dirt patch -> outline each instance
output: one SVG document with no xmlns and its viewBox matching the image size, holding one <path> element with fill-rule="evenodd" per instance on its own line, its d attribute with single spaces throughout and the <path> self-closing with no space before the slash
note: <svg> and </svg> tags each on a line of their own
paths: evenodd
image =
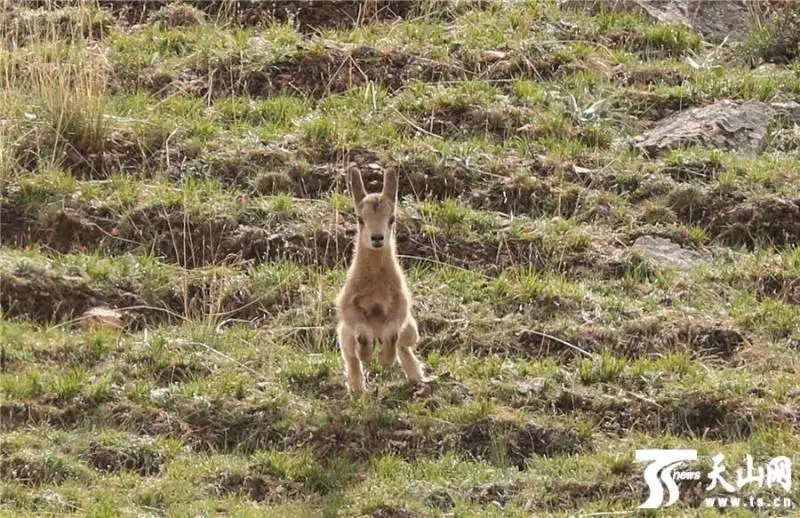
<svg viewBox="0 0 800 518">
<path fill-rule="evenodd" d="M 243 494 L 255 502 L 268 502 L 273 503 L 298 497 L 305 493 L 305 489 L 302 483 L 285 480 L 277 474 L 266 471 L 256 464 L 245 470 L 219 470 L 206 479 L 213 491 L 220 496 Z"/>
<path fill-rule="evenodd" d="M 780 274 L 772 274 L 761 277 L 757 279 L 757 293 L 760 298 L 777 298 L 794 305 L 800 305 L 800 278 L 794 275 Z"/>
<path fill-rule="evenodd" d="M 525 122 L 533 117 L 533 113 L 522 108 L 514 107 L 497 107 L 477 105 L 471 106 L 454 105 L 426 111 L 424 114 L 416 117 L 416 126 L 425 130 L 430 133 L 446 138 L 467 138 L 473 136 L 489 136 L 499 140 L 504 140 L 515 133 Z M 413 134 L 415 128 L 408 128 Z"/>
<path fill-rule="evenodd" d="M 684 223 L 698 224 L 707 228 L 712 236 L 721 242 L 733 246 L 742 245 L 753 247 L 768 243 L 777 246 L 792 245 L 800 240 L 800 199 L 793 200 L 775 197 L 766 197 L 755 199 L 746 199 L 741 195 L 723 192 L 717 190 L 707 193 L 701 193 L 691 189 L 687 189 L 674 192 L 670 195 L 670 206 Z"/>
<path fill-rule="evenodd" d="M 179 3 L 181 4 L 166 5 L 151 14 L 148 21 L 151 23 L 155 23 L 165 27 L 173 28 L 178 27 L 191 27 L 199 25 L 205 21 L 205 13 L 194 7 L 187 4 Z"/>
<path fill-rule="evenodd" d="M 437 438 L 413 430 L 411 423 L 401 419 L 379 426 L 366 422 L 345 422 L 349 420 L 336 418 L 324 426 L 306 431 L 296 439 L 301 442 L 296 446 L 310 446 L 318 458 L 338 458 L 343 457 L 362 460 L 378 455 L 393 454 L 409 461 L 437 451 Z"/>
<path fill-rule="evenodd" d="M 425 498 L 425 503 L 430 507 L 444 511 L 448 511 L 454 507 L 456 503 L 454 498 L 450 491 L 444 488 L 439 488 L 430 492 Z"/>
<path fill-rule="evenodd" d="M 0 12 L 0 37 L 3 41 L 12 42 L 16 45 L 23 45 L 43 39 L 56 38 L 60 39 L 73 40 L 81 38 L 98 40 L 110 33 L 111 29 L 110 19 L 105 12 L 79 7 L 67 6 L 51 9 L 31 9 L 22 5 L 15 7 L 10 4 L 4 4 Z"/>
<path fill-rule="evenodd" d="M 231 217 L 200 217 L 181 214 L 165 207 L 153 206 L 135 211 L 125 219 L 103 216 L 104 212 L 91 209 L 65 211 L 40 218 L 21 207 L 9 207 L 10 221 L 4 224 L 3 243 L 21 246 L 34 244 L 49 246 L 62 252 L 93 249 L 119 253 L 138 250 L 146 250 L 182 267 L 191 268 L 212 264 L 217 265 L 244 260 L 270 261 L 286 259 L 306 264 L 329 266 L 349 261 L 352 251 L 355 228 L 354 222 L 310 234 L 301 229 L 244 216 L 238 220 Z M 511 265 L 525 264 L 536 260 L 540 251 L 534 244 L 510 238 L 500 243 L 439 234 L 432 235 L 421 232 L 419 223 L 409 220 L 401 222 L 397 236 L 398 254 L 427 263 L 430 259 L 456 265 L 498 270 Z M 86 295 L 78 297 L 81 312 L 89 308 L 96 297 Z M 183 312 L 183 301 L 176 298 L 165 302 L 166 306 Z M 243 307 L 247 301 L 248 293 L 239 293 Z M 232 310 L 239 306 L 233 299 L 226 309 Z M 49 221 L 55 221 L 59 232 L 55 231 Z M 109 304 L 116 300 L 109 294 Z M 203 291 L 198 285 L 195 295 Z"/>
<path fill-rule="evenodd" d="M 553 408 L 559 411 L 570 412 L 578 411 L 592 417 L 604 431 L 624 436 L 634 431 L 652 434 L 670 433 L 680 437 L 703 437 L 715 440 L 744 440 L 754 432 L 756 427 L 765 424 L 793 424 L 797 428 L 800 417 L 792 411 L 781 407 L 755 407 L 738 398 L 726 398 L 716 394 L 700 391 L 691 391 L 672 397 L 665 396 L 654 398 L 612 397 L 565 390 L 554 399 Z"/>
<path fill-rule="evenodd" d="M 753 433 L 756 423 L 760 424 L 741 401 L 736 399 L 726 399 L 714 394 L 694 393 L 685 398 L 665 404 L 659 416 L 664 424 L 674 433 L 684 435 L 689 434 L 711 438 L 739 437 L 743 438 L 748 437 Z"/>
<path fill-rule="evenodd" d="M 49 229 L 48 235 L 41 240 L 56 251 L 64 253 L 74 250 L 80 250 L 93 245 L 98 239 L 102 239 L 102 230 L 89 219 L 80 213 L 69 210 L 65 210 L 46 215 L 38 224 L 42 230 Z"/>
<path fill-rule="evenodd" d="M 800 9 L 792 2 L 774 2 L 777 11 L 766 27 L 767 36 L 763 41 L 754 51 L 754 58 L 758 58 L 769 63 L 792 63 L 800 54 Z"/>
<path fill-rule="evenodd" d="M 144 138 L 132 128 L 123 126 L 115 127 L 106 126 L 90 134 L 69 128 L 57 127 L 57 120 L 46 124 L 25 124 L 25 137 L 19 139 L 12 145 L 10 154 L 15 163 L 25 170 L 36 171 L 45 163 L 49 166 L 51 160 L 81 179 L 104 179 L 117 172 L 139 172 L 144 169 L 154 169 L 166 162 L 164 153 L 158 138 Z"/>
<path fill-rule="evenodd" d="M 240 54 L 213 58 L 209 63 L 186 68 L 179 77 L 166 77 L 154 70 L 147 70 L 135 77 L 119 69 L 117 86 L 127 91 L 143 88 L 155 94 L 166 95 L 179 91 L 202 97 L 210 96 L 215 97 L 240 96 L 267 97 L 289 92 L 318 98 L 371 84 L 379 85 L 395 92 L 414 78 L 434 82 L 455 77 L 456 67 L 430 61 L 389 48 L 376 48 L 362 45 L 354 47 L 336 47 L 299 49 L 294 55 L 271 62 L 255 61 L 242 62 Z"/>
<path fill-rule="evenodd" d="M 574 216 L 579 205 L 579 199 L 587 194 L 583 187 L 573 186 L 554 186 L 550 182 L 530 176 L 518 176 L 493 183 L 477 203 L 480 208 L 514 214 L 526 214 L 534 218 L 544 216 L 560 216 L 566 218 Z M 583 217 L 591 218 L 591 214 Z"/>
<path fill-rule="evenodd" d="M 481 505 L 495 504 L 504 507 L 520 494 L 523 488 L 517 481 L 512 483 L 493 483 L 473 487 L 468 493 L 469 498 L 474 502 Z"/>
<path fill-rule="evenodd" d="M 302 394 L 312 394 L 316 397 L 320 397 L 326 399 L 340 399 L 346 396 L 346 389 L 339 378 L 339 371 L 334 372 L 328 364 L 323 364 L 307 372 L 294 372 L 288 375 L 288 383 L 293 391 Z"/>
<path fill-rule="evenodd" d="M 153 372 L 153 378 L 159 386 L 168 386 L 175 383 L 179 383 L 198 378 L 210 375 L 213 371 L 208 367 L 196 361 L 179 360 L 174 362 L 157 362 L 152 364 Z"/>
<path fill-rule="evenodd" d="M 480 181 L 479 175 L 475 171 L 470 169 L 465 161 L 449 157 L 435 160 L 433 159 L 413 156 L 401 158 L 387 165 L 387 169 L 392 169 L 396 171 L 400 180 L 400 191 L 412 193 L 419 199 L 443 199 L 449 197 L 456 197 L 477 187 Z M 369 188 L 368 182 L 373 182 L 375 186 L 380 185 L 380 174 L 376 173 L 371 176 L 368 171 L 362 171 L 364 177 L 365 185 Z"/>
<path fill-rule="evenodd" d="M 582 330 L 578 345 L 591 352 L 610 350 L 617 354 L 632 358 L 665 350 L 678 351 L 687 351 L 701 358 L 714 357 L 729 361 L 747 342 L 746 338 L 727 321 L 686 318 L 679 315 L 649 316 L 623 324 L 622 329 L 591 328 Z"/>
<path fill-rule="evenodd" d="M 59 342 L 51 342 L 29 350 L 35 364 L 52 364 L 64 366 L 80 366 L 90 368 L 108 359 L 109 351 L 105 344 L 99 345 L 88 341 L 66 344 Z M 24 370 L 30 363 L 23 353 L 10 354 L 6 350 L 6 368 L 10 370 L 19 369 Z"/>
<path fill-rule="evenodd" d="M 519 51 L 513 56 L 488 67 L 470 56 L 455 51 L 447 60 L 434 59 L 414 51 L 407 52 L 392 46 L 375 47 L 363 44 L 356 45 L 331 43 L 311 44 L 295 49 L 292 54 L 270 55 L 271 44 L 267 41 L 254 38 L 249 42 L 250 50 L 244 54 L 238 51 L 215 56 L 207 61 L 188 61 L 179 74 L 171 74 L 152 66 L 133 74 L 130 69 L 116 68 L 112 89 L 132 92 L 143 89 L 160 96 L 179 94 L 215 98 L 234 96 L 269 97 L 286 93 L 319 98 L 372 84 L 396 93 L 413 80 L 434 83 L 459 80 L 469 76 L 487 79 L 506 80 L 521 76 L 540 80 L 568 72 L 569 59 L 562 53 L 555 56 L 542 49 L 545 55 L 534 57 L 530 54 L 537 49 Z M 488 117 L 499 127 L 506 126 L 500 115 L 486 112 L 479 118 L 485 122 Z"/>
<path fill-rule="evenodd" d="M 405 508 L 386 506 L 381 506 L 369 513 L 369 518 L 418 518 L 422 515 L 409 509 Z"/>
<path fill-rule="evenodd" d="M 425 264 L 432 260 L 460 267 L 474 268 L 478 267 L 488 273 L 497 273 L 508 267 L 523 264 L 530 264 L 536 256 L 538 249 L 529 243 L 513 240 L 509 240 L 503 243 L 496 243 L 456 238 L 449 236 L 398 232 L 397 250 L 398 254 L 405 257 L 408 262 L 414 264 L 417 258 L 420 265 Z"/>
<path fill-rule="evenodd" d="M 170 404 L 168 409 L 125 402 L 96 403 L 81 398 L 59 407 L 35 404 L 3 405 L 0 409 L 0 423 L 3 430 L 13 430 L 23 426 L 39 426 L 45 424 L 62 429 L 71 429 L 87 421 L 97 420 L 109 423 L 119 430 L 134 435 L 155 436 L 159 435 L 179 438 L 196 452 L 210 451 L 246 453 L 273 448 L 286 449 L 310 447 L 317 459 L 342 458 L 365 460 L 374 455 L 393 454 L 409 460 L 439 451 L 441 437 L 428 436 L 412 429 L 411 423 L 401 420 L 386 424 L 377 425 L 340 416 L 321 426 L 297 425 L 290 420 L 281 402 L 271 401 L 256 404 L 252 402 L 227 399 L 217 400 L 198 397 L 189 400 L 180 400 Z M 159 461 L 144 451 L 131 461 L 126 460 L 127 447 L 121 447 L 118 455 L 106 445 L 92 449 L 99 465 L 125 466 L 128 461 L 136 469 L 137 457 L 144 467 Z"/>
<path fill-rule="evenodd" d="M 292 14 L 297 21 L 299 30 L 304 31 L 312 31 L 316 29 L 333 27 L 338 28 L 354 27 L 363 22 L 378 21 L 402 17 L 413 12 L 414 7 L 419 4 L 419 0 L 382 0 L 372 3 L 361 2 L 355 3 L 345 0 L 338 0 L 323 2 L 306 1 L 300 0 L 293 5 L 282 5 L 283 12 L 276 13 L 278 18 Z M 294 12 L 290 13 L 293 6 Z"/>
<path fill-rule="evenodd" d="M 134 437 L 128 440 L 124 446 L 116 445 L 105 445 L 97 441 L 91 441 L 88 450 L 81 456 L 95 469 L 109 473 L 114 473 L 122 471 L 131 471 L 143 476 L 150 476 L 157 475 L 161 470 L 166 460 L 166 456 L 161 452 L 157 450 L 152 439 L 148 438 Z"/>
<path fill-rule="evenodd" d="M 539 359 L 549 356 L 568 361 L 581 354 L 567 344 L 572 342 L 580 346 L 581 342 L 568 336 L 562 328 L 548 322 L 538 329 L 523 329 L 500 334 L 496 333 L 490 337 L 460 329 L 436 333 L 435 341 L 441 344 L 442 354 L 450 354 L 457 351 L 464 351 L 477 357 L 496 356 L 506 356 L 514 358 Z M 559 311 L 579 311 L 579 306 L 569 299 L 561 300 L 543 299 L 536 302 L 536 317 L 546 321 Z M 426 336 L 435 333 L 425 333 Z"/>
<path fill-rule="evenodd" d="M 712 160 L 706 160 L 699 158 L 690 157 L 681 159 L 678 163 L 671 163 L 665 166 L 662 171 L 677 181 L 684 182 L 693 182 L 697 181 L 704 182 L 709 182 L 713 181 L 725 170 L 725 166 L 721 162 Z"/>
<path fill-rule="evenodd" d="M 192 433 L 191 427 L 178 416 L 163 409 L 141 405 L 130 402 L 121 402 L 107 405 L 97 411 L 108 416 L 109 421 L 120 430 L 134 434 L 151 436 L 164 435 L 183 438 Z M 64 427 L 69 427 L 79 423 L 81 419 L 77 419 L 70 422 L 62 422 L 58 425 Z"/>
<path fill-rule="evenodd" d="M 40 216 L 20 206 L 4 207 L 4 219 L 8 209 L 11 221 L 4 221 L 3 244 L 25 245 L 39 244 L 64 252 L 80 249 L 97 249 L 113 252 L 124 252 L 140 249 L 145 249 L 183 267 L 190 268 L 212 264 L 217 265 L 240 259 L 274 260 L 280 257 L 321 264 L 332 264 L 347 255 L 349 239 L 344 236 L 322 233 L 315 236 L 300 235 L 287 230 L 282 234 L 257 226 L 250 226 L 231 217 L 200 217 L 181 213 L 167 207 L 156 205 L 134 211 L 125 218 L 89 208 L 82 210 L 68 210 Z"/>
<path fill-rule="evenodd" d="M 528 214 L 542 211 L 542 201 L 552 197 L 552 188 L 548 184 L 535 179 L 519 178 L 510 178 L 500 182 L 496 183 L 490 187 L 486 200 L 488 208 L 514 214 Z"/>
<path fill-rule="evenodd" d="M 136 242 L 148 244 L 171 261 L 187 267 L 202 264 L 223 264 L 229 252 L 230 237 L 239 227 L 238 221 L 230 217 L 200 218 L 185 215 L 166 207 L 154 206 L 133 212 L 127 221 L 119 222 L 116 234 Z"/>
<path fill-rule="evenodd" d="M 165 20 L 172 23 L 168 26 L 185 26 L 183 12 L 190 9 L 212 19 L 220 17 L 237 25 L 246 27 L 261 26 L 274 22 L 284 23 L 290 19 L 294 20 L 299 30 L 306 32 L 327 28 L 351 28 L 366 22 L 392 19 L 413 14 L 415 6 L 421 2 L 417 0 L 381 0 L 367 4 L 345 0 L 318 1 L 304 0 L 263 1 L 259 2 L 218 0 L 206 1 L 190 0 L 183 2 L 179 13 L 175 14 L 176 9 L 167 0 L 145 1 L 128 1 L 100 0 L 100 5 L 128 23 L 133 24 Z M 189 19 L 195 20 L 196 14 Z M 479 7 L 480 2 L 474 2 Z"/>
<path fill-rule="evenodd" d="M 702 326 L 698 328 L 684 328 L 678 332 L 677 341 L 685 343 L 693 350 L 698 352 L 701 356 L 711 355 L 727 359 L 732 357 L 734 353 L 746 344 L 746 340 L 739 332 L 734 329 L 722 327 L 718 327 L 713 326 Z"/>
<path fill-rule="evenodd" d="M 189 430 L 189 435 L 183 439 L 194 444 L 195 449 L 199 451 L 207 450 L 233 452 L 233 451 L 250 452 L 280 444 L 289 431 L 288 425 L 285 421 L 285 412 L 276 404 L 268 402 L 255 406 L 240 402 L 228 400 L 214 401 L 203 398 L 184 403 L 176 410 L 176 414 Z"/>
<path fill-rule="evenodd" d="M 626 502 L 646 493 L 646 486 L 643 480 L 636 482 L 623 481 L 613 482 L 604 481 L 596 482 L 567 482 L 548 489 L 545 494 L 543 499 L 536 501 L 535 508 L 559 511 L 578 508 L 581 504 L 601 500 L 609 502 Z"/>
<path fill-rule="evenodd" d="M 558 427 L 545 428 L 532 424 L 521 425 L 514 422 L 507 422 L 491 417 L 482 421 L 463 426 L 459 432 L 459 447 L 466 453 L 478 459 L 491 460 L 493 455 L 503 457 L 511 464 L 523 470 L 533 455 L 550 456 L 591 451 L 593 447 L 590 439 L 582 437 L 572 430 Z"/>
<path fill-rule="evenodd" d="M 0 282 L 3 288 L 0 298 L 0 305 L 7 316 L 25 316 L 38 322 L 49 322 L 80 317 L 88 309 L 96 307 L 123 308 L 126 314 L 126 327 L 132 330 L 140 329 L 144 324 L 174 321 L 188 310 L 189 315 L 209 313 L 212 302 L 217 313 L 248 319 L 260 318 L 286 301 L 281 297 L 257 300 L 246 283 L 222 285 L 212 279 L 202 278 L 188 279 L 186 286 L 169 288 L 158 293 L 148 293 L 147 297 L 139 294 L 145 290 L 138 283 L 138 279 L 132 278 L 121 284 L 97 286 L 85 272 L 77 271 L 73 274 L 34 269 L 25 270 L 19 269 L 13 272 L 0 272 Z M 173 366 L 172 374 L 166 371 L 159 374 L 159 379 L 166 379 L 188 373 L 189 367 Z"/>
<path fill-rule="evenodd" d="M 579 353 L 573 348 L 568 345 L 570 342 L 559 337 L 558 333 L 550 334 L 535 330 L 523 330 L 516 334 L 516 341 L 514 342 L 518 354 L 525 357 L 538 358 L 545 356 L 554 356 L 566 359 L 573 358 Z"/>
<path fill-rule="evenodd" d="M 631 70 L 622 69 L 614 75 L 615 80 L 627 86 L 652 86 L 659 85 L 678 86 L 689 80 L 689 76 L 678 70 L 670 70 L 652 66 L 651 67 L 639 68 Z"/>
<path fill-rule="evenodd" d="M 35 320 L 46 322 L 71 318 L 81 315 L 88 309 L 98 306 L 127 307 L 148 305 L 143 299 L 134 293 L 121 289 L 103 292 L 91 287 L 83 277 L 73 276 L 53 277 L 47 272 L 27 271 L 29 272 L 1 273 L 0 279 L 3 289 L 0 295 L 0 305 L 7 316 L 25 315 Z"/>
<path fill-rule="evenodd" d="M 0 460 L 0 474 L 3 480 L 12 481 L 28 487 L 36 487 L 47 484 L 60 484 L 70 479 L 82 478 L 87 474 L 82 466 L 76 465 L 58 455 L 35 450 L 24 449 L 13 453 Z"/>
<path fill-rule="evenodd" d="M 642 89 L 638 89 L 634 86 L 626 89 L 619 99 L 615 101 L 616 108 L 626 111 L 630 116 L 648 121 L 660 121 L 675 113 L 698 105 L 701 101 L 698 94 L 690 92 L 679 91 L 665 93 Z"/>
<path fill-rule="evenodd" d="M 5 403 L 0 405 L 0 431 L 6 431 L 13 430 L 30 425 L 34 425 L 44 421 L 41 408 L 37 405 L 24 403 Z"/>
</svg>

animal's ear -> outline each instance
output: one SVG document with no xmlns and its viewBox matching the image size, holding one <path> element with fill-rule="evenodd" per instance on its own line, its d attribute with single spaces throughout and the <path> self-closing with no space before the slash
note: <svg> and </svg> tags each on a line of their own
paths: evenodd
<svg viewBox="0 0 800 518">
<path fill-rule="evenodd" d="M 359 170 L 354 167 L 350 171 L 351 190 L 356 207 L 360 202 L 366 195 L 362 178 Z"/>
<path fill-rule="evenodd" d="M 398 191 L 398 179 L 396 170 L 392 169 L 385 172 L 384 177 L 384 181 L 382 194 L 388 197 L 394 201 L 398 200 L 397 199 Z"/>
</svg>

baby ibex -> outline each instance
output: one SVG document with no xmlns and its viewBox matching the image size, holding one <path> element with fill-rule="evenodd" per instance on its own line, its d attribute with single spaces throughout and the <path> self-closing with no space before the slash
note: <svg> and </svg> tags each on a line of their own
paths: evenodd
<svg viewBox="0 0 800 518">
<path fill-rule="evenodd" d="M 350 173 L 352 193 L 358 218 L 358 228 L 354 258 L 349 269 L 346 282 L 336 300 L 339 321 L 337 335 L 346 371 L 348 391 L 355 395 L 363 393 L 366 389 L 362 362 L 369 362 L 372 356 L 374 339 L 380 339 L 382 345 L 380 360 L 384 366 L 390 366 L 397 357 L 408 379 L 415 384 L 426 382 L 422 367 L 413 350 L 419 338 L 416 321 L 411 313 L 412 299 L 395 252 L 394 226 L 397 200 L 398 182 L 396 171 L 385 173 L 382 193 L 366 194 L 360 172 L 354 169 Z"/>
</svg>

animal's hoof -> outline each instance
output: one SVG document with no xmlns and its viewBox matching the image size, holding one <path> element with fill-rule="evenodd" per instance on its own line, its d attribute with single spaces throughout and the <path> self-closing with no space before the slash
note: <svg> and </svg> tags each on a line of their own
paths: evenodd
<svg viewBox="0 0 800 518">
<path fill-rule="evenodd" d="M 414 393 L 414 397 L 424 397 L 429 396 L 432 392 L 432 386 L 427 383 L 422 383 L 419 387 Z"/>
</svg>

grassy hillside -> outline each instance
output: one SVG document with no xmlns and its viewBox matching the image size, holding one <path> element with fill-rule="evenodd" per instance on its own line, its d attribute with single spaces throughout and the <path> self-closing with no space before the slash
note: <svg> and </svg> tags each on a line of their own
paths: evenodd
<svg viewBox="0 0 800 518">
<path fill-rule="evenodd" d="M 734 46 L 709 44 L 686 26 L 653 24 L 636 13 L 563 10 L 549 0 L 474 2 L 449 0 L 373 6 L 372 2 L 172 5 L 132 2 L 37 6 L 32 2 L 6 2 L 0 25 L 0 286 L 2 361 L 0 376 L 0 515 L 169 516 L 535 516 L 634 511 L 649 494 L 633 451 L 645 447 L 698 448 L 707 472 L 716 453 L 725 453 L 729 481 L 748 453 L 759 459 L 796 455 L 800 447 L 800 129 L 789 115 L 776 116 L 763 154 L 690 147 L 651 156 L 636 146 L 638 136 L 674 112 L 723 100 L 781 102 L 800 96 L 800 67 L 792 17 L 766 23 Z M 355 165 L 373 190 L 387 169 L 401 173 L 397 249 L 408 274 L 421 333 L 420 356 L 437 379 L 428 395 L 416 396 L 399 369 L 370 368 L 369 397 L 348 398 L 334 331 L 333 299 L 343 282 L 356 225 L 345 172 Z M 632 244 L 644 235 L 668 238 L 698 259 L 685 269 L 662 266 Z M 717 515 L 702 506 L 705 482 L 682 484 L 681 500 L 668 515 Z M 81 314 L 97 306 L 120 309 L 125 329 L 82 326 Z M 791 492 L 762 488 L 757 496 L 800 498 L 796 482 Z"/>
</svg>

